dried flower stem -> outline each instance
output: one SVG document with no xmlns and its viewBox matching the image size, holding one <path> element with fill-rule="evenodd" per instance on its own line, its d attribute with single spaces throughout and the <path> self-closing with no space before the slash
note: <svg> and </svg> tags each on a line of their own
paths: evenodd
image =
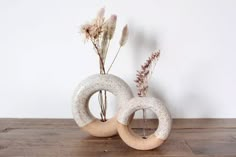
<svg viewBox="0 0 236 157">
<path fill-rule="evenodd" d="M 102 90 L 100 90 L 98 96 L 98 100 L 100 105 L 101 111 L 100 113 L 101 121 L 104 121 L 102 122 L 106 121 L 106 111 L 104 107 L 104 96 L 103 98 L 104 95 Z"/>
<path fill-rule="evenodd" d="M 102 71 L 103 73 L 101 74 L 105 74 L 105 68 L 103 60 L 98 48 L 95 42 L 91 40 L 93 45 L 96 50 L 99 57 L 99 60 L 101 65 Z"/>
<path fill-rule="evenodd" d="M 104 114 L 103 112 L 104 117 L 104 121 L 108 120 L 106 118 L 107 104 L 107 91 L 105 89 L 104 94 Z"/>
<path fill-rule="evenodd" d="M 143 138 L 146 139 L 147 138 L 146 131 L 147 126 L 146 121 L 146 109 L 141 110 L 143 111 L 143 121 L 144 125 L 143 130 Z"/>
<path fill-rule="evenodd" d="M 152 53 L 152 54 L 141 67 L 141 70 L 139 71 L 137 71 L 137 79 L 134 81 L 138 84 L 136 86 L 138 89 L 138 96 L 142 97 L 145 96 L 146 96 L 148 88 L 148 82 L 152 74 L 155 67 L 157 61 L 160 55 L 160 51 L 159 51 Z M 143 121 L 144 125 L 143 132 L 143 138 L 146 138 L 146 130 L 147 126 L 146 121 L 146 109 L 143 109 Z"/>
<path fill-rule="evenodd" d="M 114 58 L 107 71 L 107 75 L 108 74 L 116 59 L 120 51 L 121 47 L 122 46 L 120 46 Z"/>
<path fill-rule="evenodd" d="M 101 121 L 105 122 L 106 121 L 107 121 L 106 115 L 107 107 L 107 92 L 105 89 L 103 94 L 103 92 L 100 93 L 102 98 L 103 99 L 105 99 L 101 102 L 104 102 L 100 104 L 101 108 L 101 114 L 100 112 L 101 117 Z M 103 60 L 104 62 L 102 63 L 105 63 L 105 61 L 108 50 L 110 43 L 110 38 L 107 43 L 107 46 L 105 48 L 105 52 L 102 53 L 104 53 Z M 105 71 L 105 66 L 104 69 Z M 105 75 L 105 72 L 104 73 Z"/>
<path fill-rule="evenodd" d="M 106 115 L 107 107 L 107 92 L 105 89 L 104 91 L 99 93 L 99 94 L 103 100 L 101 104 L 100 102 L 101 110 L 101 114 L 100 112 L 101 120 L 102 121 L 104 122 L 107 121 Z M 109 38 L 106 44 L 107 45 L 102 45 L 104 46 L 104 50 L 103 51 L 105 52 L 102 52 L 103 54 L 102 53 L 103 57 L 103 64 L 105 64 L 106 57 L 110 43 L 110 39 Z M 105 71 L 105 66 L 104 69 Z M 105 75 L 105 72 L 104 73 Z"/>
<path fill-rule="evenodd" d="M 98 95 L 100 107 L 101 108 L 100 117 L 101 117 L 101 121 L 105 122 L 106 120 L 106 116 L 107 100 L 107 95 L 105 90 L 104 92 L 104 96 L 102 90 L 100 90 Z M 99 49 L 96 44 L 95 41 L 91 40 L 92 43 L 99 57 L 100 69 L 100 74 L 105 74 L 106 72 L 105 73 L 105 68 L 103 60 L 101 55 L 99 51 Z"/>
</svg>

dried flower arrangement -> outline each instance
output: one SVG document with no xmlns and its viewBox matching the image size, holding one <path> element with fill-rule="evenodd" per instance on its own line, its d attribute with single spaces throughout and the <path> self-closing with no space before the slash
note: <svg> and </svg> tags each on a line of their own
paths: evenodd
<svg viewBox="0 0 236 157">
<path fill-rule="evenodd" d="M 108 74 L 112 67 L 120 51 L 121 47 L 123 47 L 125 44 L 128 38 L 128 27 L 126 24 L 123 28 L 121 38 L 119 43 L 119 47 L 114 58 L 109 66 L 107 72 L 106 70 L 106 66 L 105 66 L 107 54 L 109 48 L 110 42 L 112 39 L 114 35 L 116 27 L 117 16 L 115 15 L 111 15 L 106 21 L 104 16 L 105 12 L 105 8 L 101 8 L 98 12 L 96 18 L 89 23 L 86 24 L 81 26 L 81 33 L 85 35 L 85 40 L 90 40 L 94 48 L 99 60 L 99 66 L 100 74 Z M 107 92 L 103 90 L 100 90 L 99 93 L 98 98 L 100 106 L 101 111 L 100 113 L 101 121 L 105 121 L 107 120 L 106 116 L 107 104 Z"/>
<path fill-rule="evenodd" d="M 137 93 L 139 97 L 143 97 L 147 96 L 148 87 L 148 83 L 150 79 L 154 69 L 157 61 L 160 55 L 160 51 L 155 51 L 157 52 L 153 52 L 151 55 L 141 67 L 141 70 L 137 71 L 136 77 L 137 75 L 137 77 L 135 81 L 138 93 Z M 143 132 L 143 138 L 146 138 L 146 131 L 145 129 L 147 128 L 146 123 L 146 111 L 147 110 L 143 109 L 143 119 L 144 123 Z"/>
<path fill-rule="evenodd" d="M 117 16 L 112 14 L 109 19 L 105 20 L 104 14 L 106 10 L 103 8 L 99 10 L 96 18 L 91 22 L 86 24 L 81 27 L 81 31 L 85 36 L 86 41 L 90 40 L 98 57 L 100 74 L 92 75 L 80 83 L 76 88 L 72 103 L 72 111 L 74 119 L 80 128 L 94 136 L 99 137 L 109 137 L 117 134 L 118 133 L 123 141 L 129 146 L 138 150 L 150 150 L 159 147 L 168 137 L 171 131 L 172 119 L 166 107 L 158 98 L 147 96 L 148 88 L 148 84 L 158 59 L 160 55 L 160 51 L 154 51 L 151 55 L 141 67 L 141 70 L 137 71 L 137 79 L 135 80 L 138 91 L 138 97 L 133 97 L 132 91 L 127 83 L 118 77 L 113 75 L 107 75 L 111 69 L 121 49 L 126 43 L 128 36 L 128 29 L 127 25 L 123 28 L 118 50 L 110 65 L 107 69 L 105 65 L 110 42 L 114 35 L 116 27 Z M 107 93 L 105 90 L 115 93 L 119 103 L 119 110 L 114 118 L 108 119 L 106 118 L 107 102 Z M 144 125 L 142 138 L 134 133 L 130 127 L 128 126 L 132 120 L 134 113 L 138 110 L 143 110 L 143 115 Z M 146 108 L 152 110 L 159 120 L 159 124 L 156 130 L 153 134 L 146 136 L 146 130 L 145 132 L 146 124 L 145 112 Z M 101 111 L 100 112 L 101 119 L 96 119 L 93 115 L 89 114 L 88 104 L 90 97 L 95 91 L 99 91 L 98 95 L 98 99 Z M 105 123 L 100 123 L 103 122 L 108 121 Z"/>
</svg>

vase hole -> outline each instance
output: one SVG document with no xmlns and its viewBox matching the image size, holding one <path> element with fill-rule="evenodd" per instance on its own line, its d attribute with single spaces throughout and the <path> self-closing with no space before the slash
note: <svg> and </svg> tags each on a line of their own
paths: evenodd
<svg viewBox="0 0 236 157">
<path fill-rule="evenodd" d="M 157 127 L 158 127 L 158 119 L 156 115 L 153 111 L 149 109 L 145 109 L 144 112 L 143 112 L 142 108 L 141 110 L 137 110 L 135 113 L 134 120 L 132 120 L 129 126 L 131 126 L 133 132 L 138 135 L 142 137 L 143 139 L 147 139 L 147 137 L 155 132 Z M 144 117 L 143 116 L 144 113 Z"/>
<path fill-rule="evenodd" d="M 91 113 L 95 118 L 99 119 L 103 122 L 105 122 L 104 119 L 101 118 L 101 110 L 100 103 L 103 103 L 105 100 L 105 92 L 104 90 L 101 92 L 97 92 L 93 94 L 90 98 L 89 103 L 89 109 Z M 107 102 L 106 113 L 106 120 L 111 118 L 115 115 L 118 108 L 116 101 L 116 96 L 111 93 L 107 91 L 106 92 L 106 98 Z"/>
</svg>

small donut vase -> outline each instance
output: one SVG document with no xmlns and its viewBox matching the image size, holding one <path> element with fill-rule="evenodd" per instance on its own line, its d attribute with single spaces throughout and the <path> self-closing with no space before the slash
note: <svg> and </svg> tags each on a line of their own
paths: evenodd
<svg viewBox="0 0 236 157">
<path fill-rule="evenodd" d="M 159 99 L 152 97 L 135 97 L 130 100 L 123 107 L 119 112 L 117 119 L 117 129 L 120 136 L 123 141 L 129 146 L 135 149 L 140 150 L 150 150 L 158 147 L 167 139 L 169 135 L 171 130 L 172 120 L 170 115 L 167 109 Z M 136 111 L 141 109 L 151 109 L 157 116 L 159 120 L 159 124 L 158 127 L 154 133 L 149 136 L 145 139 L 135 133 L 129 128 L 130 118 L 135 112 Z"/>
<path fill-rule="evenodd" d="M 120 110 L 133 96 L 132 92 L 129 86 L 120 78 L 114 75 L 108 74 L 104 75 L 98 74 L 96 74 L 91 76 L 79 83 L 74 92 L 74 94 L 72 100 L 72 111 L 74 119 L 79 127 L 83 130 L 94 136 L 99 137 L 109 137 L 117 134 L 116 122 L 118 111 L 117 113 L 114 117 L 110 119 L 105 122 L 102 122 L 94 117 L 89 110 L 89 101 L 92 95 L 97 92 L 101 90 L 105 90 L 110 92 L 116 96 L 117 100 L 118 110 Z"/>
</svg>

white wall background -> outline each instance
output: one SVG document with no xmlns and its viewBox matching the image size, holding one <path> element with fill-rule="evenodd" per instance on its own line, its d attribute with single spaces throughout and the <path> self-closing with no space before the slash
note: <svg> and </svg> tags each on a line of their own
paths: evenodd
<svg viewBox="0 0 236 157">
<path fill-rule="evenodd" d="M 0 0 L 0 117 L 71 118 L 71 97 L 75 84 L 90 75 L 98 72 L 97 56 L 93 51 L 91 44 L 84 43 L 82 36 L 78 33 L 80 26 L 94 17 L 99 8 L 105 6 L 107 18 L 112 13 L 118 14 L 118 22 L 115 39 L 112 43 L 108 58 L 110 62 L 116 51 L 121 30 L 124 24 L 128 23 L 130 30 L 130 37 L 127 45 L 122 50 L 116 63 L 111 72 L 127 81 L 135 92 L 134 80 L 136 71 L 154 49 L 161 49 L 161 56 L 151 81 L 151 94 L 163 100 L 168 107 L 173 117 L 184 118 L 236 118 L 236 101 L 235 97 L 236 77 L 236 1 L 232 0 L 160 0 L 130 1 L 122 0 L 116 1 L 86 0 L 37 0 Z M 109 114 L 114 112 L 114 108 L 110 107 Z"/>
</svg>

